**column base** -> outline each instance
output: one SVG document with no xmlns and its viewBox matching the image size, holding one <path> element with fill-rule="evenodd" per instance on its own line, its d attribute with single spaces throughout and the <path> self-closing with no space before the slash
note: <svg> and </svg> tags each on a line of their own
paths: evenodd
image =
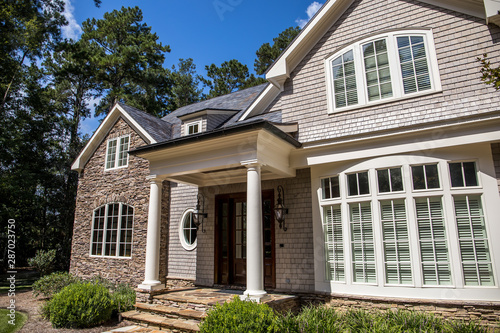
<svg viewBox="0 0 500 333">
<path fill-rule="evenodd" d="M 263 297 L 267 295 L 267 292 L 264 290 L 246 290 L 243 295 L 240 296 L 240 299 L 243 300 L 247 300 L 254 301 L 258 303 L 260 303 L 260 301 Z"/>
<path fill-rule="evenodd" d="M 138 288 L 144 290 L 153 291 L 163 289 L 165 289 L 165 285 L 163 284 L 159 281 L 144 281 L 142 284 L 138 285 Z"/>
</svg>

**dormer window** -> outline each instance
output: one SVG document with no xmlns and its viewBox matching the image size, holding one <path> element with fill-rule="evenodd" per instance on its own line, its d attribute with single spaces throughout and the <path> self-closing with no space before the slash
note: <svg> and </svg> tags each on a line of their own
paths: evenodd
<svg viewBox="0 0 500 333">
<path fill-rule="evenodd" d="M 431 30 L 409 30 L 408 31 L 390 32 L 359 41 L 345 48 L 326 59 L 326 69 L 328 81 L 329 99 L 329 112 L 333 113 L 365 106 L 378 104 L 389 101 L 407 98 L 440 91 L 441 87 L 437 65 L 436 55 Z"/>
<path fill-rule="evenodd" d="M 185 133 L 186 135 L 190 135 L 200 133 L 202 132 L 202 121 L 200 120 L 197 121 L 189 122 L 185 124 Z"/>
<path fill-rule="evenodd" d="M 130 139 L 130 135 L 126 135 L 118 138 L 109 139 L 107 143 L 106 159 L 105 168 L 107 170 L 125 167 L 129 166 L 128 165 L 128 154 Z"/>
</svg>

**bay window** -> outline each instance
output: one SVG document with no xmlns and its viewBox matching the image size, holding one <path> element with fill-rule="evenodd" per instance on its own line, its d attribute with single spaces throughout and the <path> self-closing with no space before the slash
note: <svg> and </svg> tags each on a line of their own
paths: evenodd
<svg viewBox="0 0 500 333">
<path fill-rule="evenodd" d="M 458 162 L 449 160 L 424 164 L 405 164 L 397 166 L 379 165 L 357 172 L 343 172 L 320 179 L 321 188 L 318 192 L 322 209 L 322 223 L 324 238 L 326 280 L 351 285 L 410 287 L 426 288 L 444 287 L 495 286 L 495 281 L 483 203 L 483 190 L 480 185 L 476 161 Z"/>
</svg>

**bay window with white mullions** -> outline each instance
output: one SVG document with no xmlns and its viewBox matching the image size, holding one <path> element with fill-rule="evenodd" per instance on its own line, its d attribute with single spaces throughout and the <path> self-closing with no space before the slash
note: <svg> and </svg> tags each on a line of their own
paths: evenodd
<svg viewBox="0 0 500 333">
<path fill-rule="evenodd" d="M 484 190 L 481 186 L 480 172 L 476 161 L 451 161 L 441 160 L 418 164 L 389 165 L 390 159 L 382 159 L 386 165 L 380 163 L 366 169 L 370 162 L 362 163 L 365 168 L 356 173 L 354 166 L 346 172 L 320 178 L 318 196 L 321 207 L 322 229 L 324 234 L 325 276 L 326 281 L 353 286 L 409 288 L 447 288 L 490 287 L 496 284 L 494 267 L 487 228 L 488 217 L 484 209 Z"/>
<path fill-rule="evenodd" d="M 408 98 L 441 90 L 436 54 L 431 30 L 405 30 L 401 31 L 392 31 L 367 38 L 349 45 L 326 59 L 325 64 L 329 94 L 329 113 L 337 112 L 367 105 L 377 104 L 393 100 Z"/>
<path fill-rule="evenodd" d="M 94 214 L 92 226 L 92 234 L 90 255 L 94 256 L 111 257 L 122 257 L 124 258 L 131 257 L 132 251 L 132 240 L 133 228 L 134 208 L 128 205 L 121 203 L 109 203 L 94 210 Z"/>
<path fill-rule="evenodd" d="M 105 169 L 108 170 L 125 167 L 128 166 L 128 154 L 130 142 L 130 135 L 126 135 L 118 138 L 109 139 L 107 143 Z"/>
</svg>

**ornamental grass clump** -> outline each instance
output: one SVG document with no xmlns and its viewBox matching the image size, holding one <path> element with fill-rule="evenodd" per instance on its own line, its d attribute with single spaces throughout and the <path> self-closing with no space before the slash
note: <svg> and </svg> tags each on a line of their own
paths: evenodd
<svg viewBox="0 0 500 333">
<path fill-rule="evenodd" d="M 111 317 L 113 309 L 113 303 L 111 295 L 108 289 L 101 284 L 83 283 L 75 283 L 66 287 L 60 292 L 54 295 L 52 299 L 48 301 L 43 309 L 43 315 L 52 322 L 53 327 L 60 328 L 79 328 L 92 327 L 108 321 Z"/>
</svg>

